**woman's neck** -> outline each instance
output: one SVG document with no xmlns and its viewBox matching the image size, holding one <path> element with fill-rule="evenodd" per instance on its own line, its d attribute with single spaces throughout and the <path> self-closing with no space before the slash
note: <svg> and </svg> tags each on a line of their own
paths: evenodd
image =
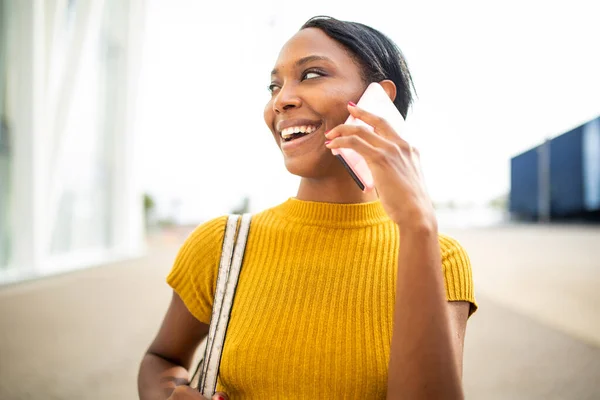
<svg viewBox="0 0 600 400">
<path fill-rule="evenodd" d="M 353 180 L 348 175 L 348 179 L 341 180 L 338 178 L 320 179 L 302 178 L 299 187 L 296 198 L 300 200 L 319 202 L 336 203 L 350 204 L 357 203 L 365 203 L 374 201 L 378 199 L 377 191 L 373 190 L 369 192 L 365 192 L 361 191 Z"/>
</svg>

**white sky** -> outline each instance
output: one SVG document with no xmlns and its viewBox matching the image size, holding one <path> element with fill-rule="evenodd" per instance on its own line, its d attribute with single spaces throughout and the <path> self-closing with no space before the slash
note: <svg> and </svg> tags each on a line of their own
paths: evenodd
<svg viewBox="0 0 600 400">
<path fill-rule="evenodd" d="M 298 178 L 289 174 L 261 114 L 268 97 L 269 74 L 282 44 L 311 16 L 323 14 L 369 24 L 390 36 L 399 46 L 408 60 L 419 97 L 407 120 L 410 131 L 409 139 L 421 150 L 429 191 L 435 201 L 483 202 L 509 191 L 509 158 L 550 137 L 555 136 L 600 115 L 600 2 L 586 1 L 505 1 L 501 2 L 465 1 L 316 1 L 292 2 L 261 0 L 237 3 L 188 0 L 150 0 L 136 126 L 143 162 L 144 189 L 155 196 L 164 213 L 175 212 L 181 222 L 193 222 L 229 212 L 244 194 L 251 196 L 253 212 L 276 204 L 296 194 Z"/>
</svg>

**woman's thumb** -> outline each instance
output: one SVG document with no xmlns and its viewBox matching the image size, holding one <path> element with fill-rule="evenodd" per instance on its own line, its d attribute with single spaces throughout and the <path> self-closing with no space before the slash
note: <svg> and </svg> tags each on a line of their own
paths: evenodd
<svg viewBox="0 0 600 400">
<path fill-rule="evenodd" d="M 228 396 L 225 393 L 221 392 L 217 392 L 212 396 L 211 400 L 229 400 Z"/>
</svg>

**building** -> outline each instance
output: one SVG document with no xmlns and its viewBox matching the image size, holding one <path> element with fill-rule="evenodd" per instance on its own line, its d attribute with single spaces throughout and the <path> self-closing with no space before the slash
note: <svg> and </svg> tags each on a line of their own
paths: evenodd
<svg viewBox="0 0 600 400">
<path fill-rule="evenodd" d="M 510 211 L 516 218 L 545 220 L 556 219 L 571 219 L 600 220 L 600 116 L 515 157 L 511 161 L 511 176 Z"/>
<path fill-rule="evenodd" d="M 144 20 L 144 0 L 106 0 L 86 1 L 64 0 L 3 0 L 0 4 L 0 284 L 66 271 L 139 255 L 144 251 L 143 201 L 135 159 L 134 108 L 137 76 L 140 65 L 142 29 Z"/>
</svg>

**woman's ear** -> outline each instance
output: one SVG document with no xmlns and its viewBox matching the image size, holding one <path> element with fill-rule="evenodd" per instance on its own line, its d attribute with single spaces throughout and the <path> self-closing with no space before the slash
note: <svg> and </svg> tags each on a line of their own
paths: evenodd
<svg viewBox="0 0 600 400">
<path fill-rule="evenodd" d="M 396 88 L 396 86 L 394 82 L 390 80 L 384 80 L 379 82 L 379 83 L 383 88 L 391 100 L 394 101 L 397 93 Z"/>
</svg>

